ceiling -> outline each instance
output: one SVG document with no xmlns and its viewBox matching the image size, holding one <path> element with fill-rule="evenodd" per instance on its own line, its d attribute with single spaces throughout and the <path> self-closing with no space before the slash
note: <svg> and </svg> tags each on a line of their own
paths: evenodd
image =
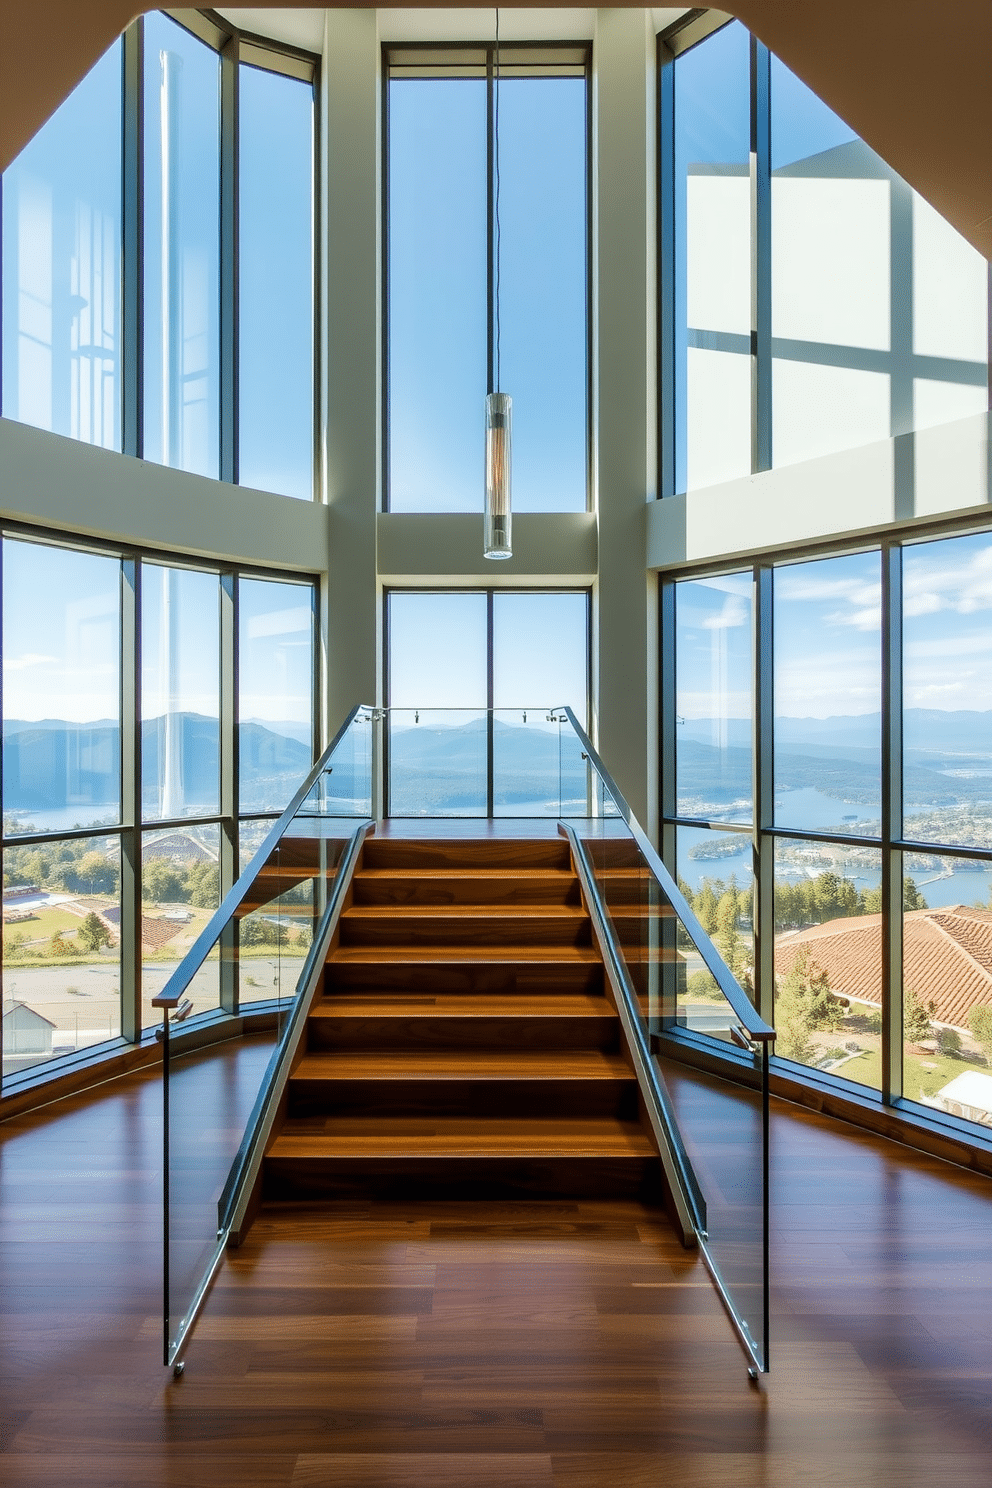
<svg viewBox="0 0 992 1488">
<path fill-rule="evenodd" d="M 876 150 L 987 257 L 992 256 L 992 88 L 988 77 L 992 53 L 992 0 L 958 0 L 946 7 L 924 0 L 723 0 L 721 6 L 738 16 Z M 139 10 L 156 8 L 140 0 L 0 0 L 0 167 L 8 164 Z M 468 25 L 490 26 L 491 10 L 398 7 L 382 12 L 382 34 L 388 39 L 456 36 L 471 40 Z M 512 4 L 502 7 L 507 36 L 529 37 L 539 25 L 543 38 L 587 36 L 591 11 L 549 7 L 537 12 Z M 269 6 L 265 11 L 229 11 L 230 16 L 252 16 L 252 29 L 271 28 L 269 32 L 311 49 L 319 45 L 322 11 L 304 7 Z M 656 29 L 682 9 L 652 11 Z"/>
</svg>

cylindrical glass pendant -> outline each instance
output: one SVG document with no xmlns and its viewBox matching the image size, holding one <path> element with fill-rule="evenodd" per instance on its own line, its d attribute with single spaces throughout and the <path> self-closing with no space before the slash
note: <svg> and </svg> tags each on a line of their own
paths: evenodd
<svg viewBox="0 0 992 1488">
<path fill-rule="evenodd" d="M 510 395 L 498 392 L 488 394 L 486 401 L 486 478 L 484 544 L 484 557 L 488 559 L 508 559 L 512 557 L 511 540 L 511 416 L 512 400 Z"/>
</svg>

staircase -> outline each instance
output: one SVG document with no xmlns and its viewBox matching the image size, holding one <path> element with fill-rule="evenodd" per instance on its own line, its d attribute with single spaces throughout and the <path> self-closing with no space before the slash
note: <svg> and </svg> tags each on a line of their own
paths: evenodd
<svg viewBox="0 0 992 1488">
<path fill-rule="evenodd" d="M 551 1196 L 663 1198 L 660 1165 L 652 1140 L 639 1119 L 638 1092 L 565 839 L 428 840 L 369 837 L 325 969 L 323 993 L 310 1012 L 304 1051 L 289 1079 L 283 1122 L 264 1158 L 262 1198 L 267 1201 L 360 1196 L 390 1198 Z"/>
</svg>

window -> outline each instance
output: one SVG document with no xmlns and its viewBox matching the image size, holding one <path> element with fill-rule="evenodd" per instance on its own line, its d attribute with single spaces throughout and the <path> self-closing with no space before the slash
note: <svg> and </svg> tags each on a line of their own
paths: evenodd
<svg viewBox="0 0 992 1488">
<path fill-rule="evenodd" d="M 111 48 L 4 173 L 2 199 L 2 412 L 5 417 L 113 450 L 121 449 L 121 418 L 122 48 L 119 42 Z"/>
<path fill-rule="evenodd" d="M 585 727 L 588 710 L 589 672 L 589 596 L 584 592 L 487 591 L 393 591 L 387 596 L 388 814 L 515 817 L 560 814 L 559 728 L 548 712 L 568 704 Z M 442 760 L 435 790 L 424 789 L 426 762 Z"/>
<path fill-rule="evenodd" d="M 738 21 L 715 27 L 711 15 L 677 25 L 660 39 L 660 337 L 661 341 L 660 490 L 671 494 L 810 459 L 972 414 L 988 408 L 988 298 L 986 261 Z"/>
<path fill-rule="evenodd" d="M 492 46 L 458 50 L 387 47 L 388 194 L 387 331 L 388 507 L 395 511 L 481 511 L 484 399 L 497 383 L 514 398 L 514 508 L 519 511 L 582 511 L 587 505 L 588 429 L 588 249 L 587 52 L 502 46 L 497 89 Z"/>
<path fill-rule="evenodd" d="M 661 639 L 674 709 L 663 720 L 663 748 L 676 751 L 676 771 L 664 804 L 666 851 L 702 923 L 777 1030 L 776 1055 L 878 1095 L 992 1128 L 992 645 L 990 641 L 992 534 L 944 532 L 910 541 L 893 540 L 867 551 L 813 555 L 805 561 L 674 581 L 663 609 L 675 618 Z M 679 1020 L 695 1033 L 706 1034 L 707 978 L 686 958 Z"/>
<path fill-rule="evenodd" d="M 259 842 L 307 772 L 314 758 L 316 594 L 314 583 L 48 541 L 10 532 L 2 540 L 3 644 L 3 1078 L 121 1036 L 133 1039 L 161 1020 L 150 1004 L 239 873 L 238 849 Z M 208 959 L 190 990 L 196 1012 L 216 1010 L 222 1001 L 219 964 Z M 242 777 L 240 808 L 233 795 L 239 736 Z M 225 1011 L 237 1011 L 237 988 L 225 995 Z M 233 676 L 240 676 L 240 697 L 233 696 Z"/>
<path fill-rule="evenodd" d="M 247 40 L 216 15 L 186 10 L 179 20 L 158 11 L 134 22 L 3 175 L 2 200 L 2 379 L 4 416 L 180 469 L 308 500 L 314 495 L 315 403 L 314 183 L 316 58 L 289 47 Z"/>
</svg>

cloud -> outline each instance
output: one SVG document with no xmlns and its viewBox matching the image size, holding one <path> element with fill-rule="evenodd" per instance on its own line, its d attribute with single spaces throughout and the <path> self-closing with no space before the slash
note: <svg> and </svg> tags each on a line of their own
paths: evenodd
<svg viewBox="0 0 992 1488">
<path fill-rule="evenodd" d="M 57 664 L 60 659 L 54 656 L 37 653 L 28 653 L 20 657 L 14 658 L 5 658 L 3 664 L 4 671 L 18 671 L 45 665 Z"/>
<path fill-rule="evenodd" d="M 748 606 L 740 596 L 728 595 L 719 613 L 708 617 L 702 621 L 702 628 L 710 630 L 721 630 L 741 627 L 750 624 L 750 611 Z"/>
</svg>

